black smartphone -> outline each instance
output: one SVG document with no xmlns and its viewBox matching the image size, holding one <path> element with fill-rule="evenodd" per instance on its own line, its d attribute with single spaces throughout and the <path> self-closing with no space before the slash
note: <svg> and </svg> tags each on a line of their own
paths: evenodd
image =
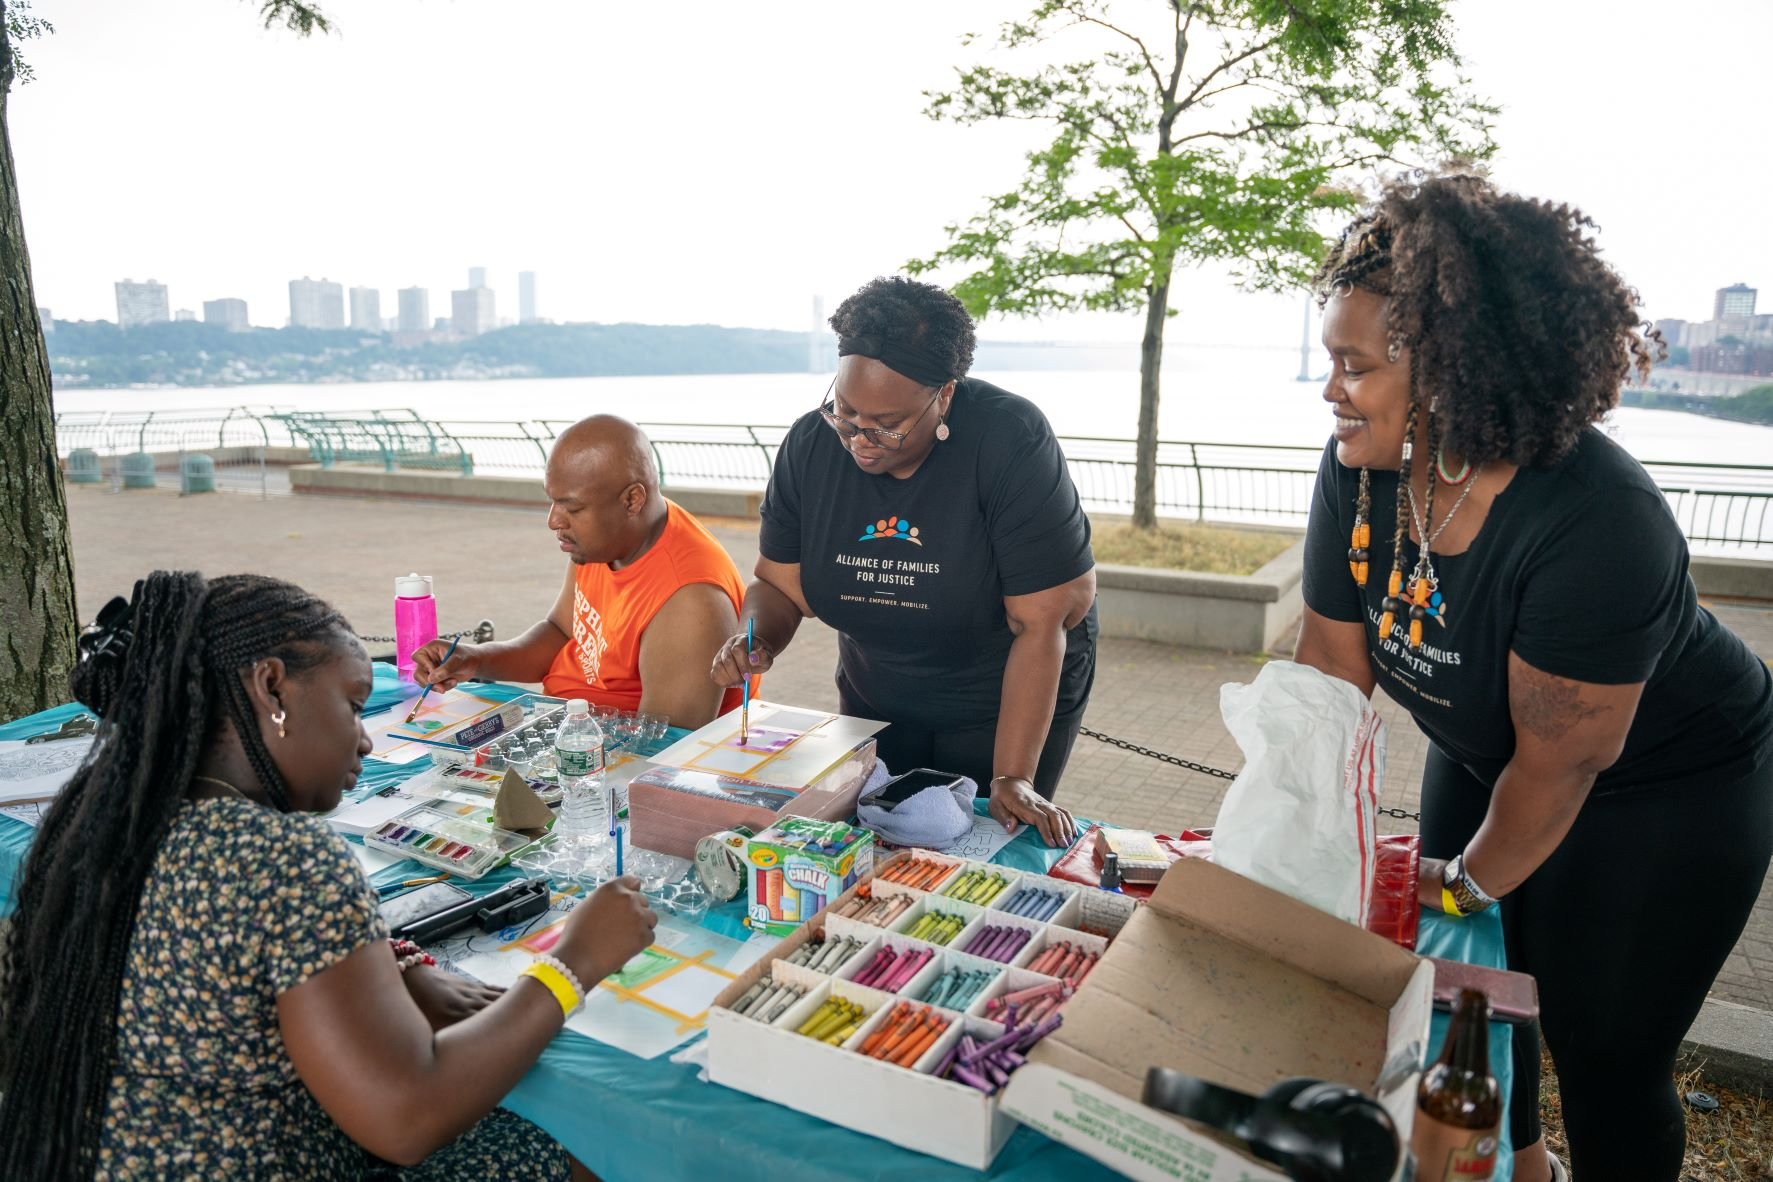
<svg viewBox="0 0 1773 1182">
<path fill-rule="evenodd" d="M 964 777 L 957 774 L 919 767 L 888 779 L 880 790 L 868 799 L 869 803 L 890 809 L 929 787 L 936 786 L 950 787 Z"/>
<path fill-rule="evenodd" d="M 433 883 L 391 898 L 380 905 L 380 913 L 390 930 L 397 931 L 408 927 L 417 921 L 471 900 L 474 896 L 461 888 L 448 883 Z"/>
</svg>

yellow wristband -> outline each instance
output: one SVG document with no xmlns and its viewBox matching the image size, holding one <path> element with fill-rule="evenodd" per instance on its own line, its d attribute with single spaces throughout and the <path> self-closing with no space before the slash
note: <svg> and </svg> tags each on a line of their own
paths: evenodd
<svg viewBox="0 0 1773 1182">
<path fill-rule="evenodd" d="M 1464 917 L 1466 913 L 1461 910 L 1453 893 L 1449 887 L 1443 886 L 1442 891 L 1442 908 L 1445 913 L 1458 917 Z"/>
<path fill-rule="evenodd" d="M 547 988 L 560 1004 L 564 1017 L 572 1014 L 582 1004 L 582 997 L 562 973 L 551 965 L 534 961 L 520 973 L 520 977 L 531 977 Z"/>
</svg>

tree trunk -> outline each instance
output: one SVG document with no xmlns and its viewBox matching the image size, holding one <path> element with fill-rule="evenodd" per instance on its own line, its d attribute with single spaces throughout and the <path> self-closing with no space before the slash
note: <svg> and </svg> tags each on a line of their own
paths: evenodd
<svg viewBox="0 0 1773 1182">
<path fill-rule="evenodd" d="M 1139 530 L 1156 528 L 1156 494 L 1157 428 L 1163 339 L 1167 318 L 1170 280 L 1166 269 L 1160 268 L 1165 276 L 1149 289 L 1146 322 L 1141 344 L 1140 397 L 1136 447 L 1135 480 L 1132 525 Z"/>
<path fill-rule="evenodd" d="M 57 456 L 49 370 L 24 239 L 18 187 L 7 122 L 7 101 L 12 75 L 11 49 L 0 32 L 0 722 L 66 702 L 69 674 L 75 655 L 76 611 L 65 494 Z"/>
</svg>

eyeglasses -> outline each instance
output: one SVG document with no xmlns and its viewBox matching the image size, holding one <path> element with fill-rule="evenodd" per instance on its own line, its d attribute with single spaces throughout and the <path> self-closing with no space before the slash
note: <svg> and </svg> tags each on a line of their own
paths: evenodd
<svg viewBox="0 0 1773 1182">
<path fill-rule="evenodd" d="M 940 397 L 940 387 L 927 387 L 934 392 L 930 401 L 911 425 L 912 430 L 901 432 L 877 428 L 866 428 L 850 422 L 835 411 L 834 389 L 836 380 L 835 376 L 819 409 L 821 414 L 830 427 L 846 440 L 861 435 L 874 445 L 885 450 L 898 450 Z"/>
</svg>

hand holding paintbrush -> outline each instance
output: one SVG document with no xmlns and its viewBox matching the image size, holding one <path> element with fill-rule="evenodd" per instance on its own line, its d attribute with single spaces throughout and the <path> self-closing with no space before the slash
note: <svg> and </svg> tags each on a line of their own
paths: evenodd
<svg viewBox="0 0 1773 1182">
<path fill-rule="evenodd" d="M 411 724 L 431 691 L 432 683 L 427 683 L 411 711 L 406 717 L 405 724 Z M 457 635 L 437 667 L 439 669 L 443 668 L 454 654 L 460 643 L 461 636 Z"/>
</svg>

